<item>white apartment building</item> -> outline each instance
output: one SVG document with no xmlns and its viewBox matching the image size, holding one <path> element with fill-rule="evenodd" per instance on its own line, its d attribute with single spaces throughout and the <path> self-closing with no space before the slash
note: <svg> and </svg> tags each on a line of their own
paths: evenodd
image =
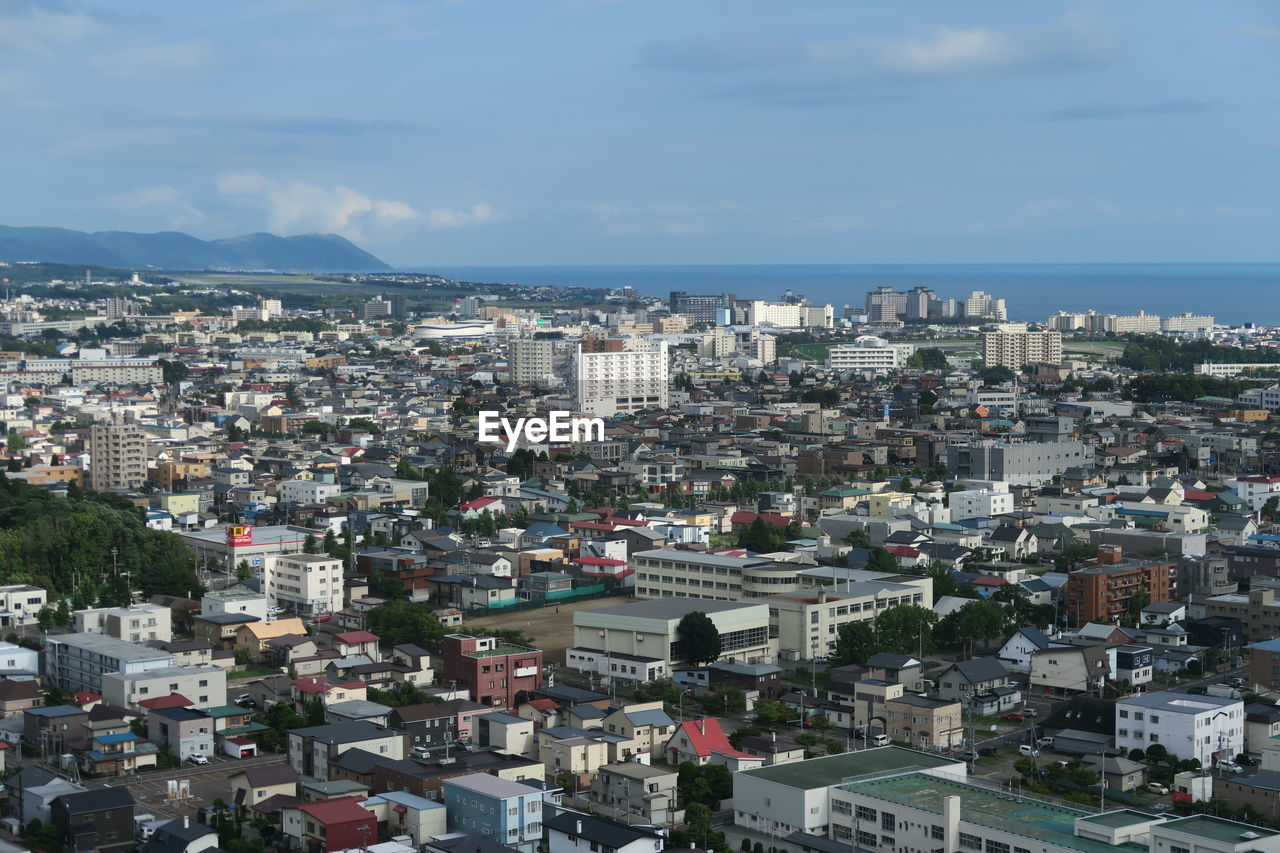
<svg viewBox="0 0 1280 853">
<path fill-rule="evenodd" d="M 1249 504 L 1251 510 L 1256 511 L 1260 510 L 1271 497 L 1280 497 L 1280 477 L 1251 476 L 1227 480 L 1226 485 L 1235 491 L 1238 496 Z"/>
<path fill-rule="evenodd" d="M 969 296 L 962 301 L 962 308 L 963 316 L 968 317 L 988 318 L 1003 322 L 1007 319 L 1006 299 L 997 298 L 981 291 L 972 291 Z"/>
<path fill-rule="evenodd" d="M 1104 331 L 1120 334 L 1158 334 L 1161 330 L 1161 317 L 1157 315 L 1149 315 L 1140 309 L 1136 315 L 1106 315 L 1104 321 Z"/>
<path fill-rule="evenodd" d="M 869 335 L 859 336 L 852 344 L 844 344 L 830 347 L 827 352 L 826 366 L 833 370 L 848 370 L 874 372 L 887 372 L 904 366 L 914 350 L 914 345 L 892 344 L 881 338 Z"/>
<path fill-rule="evenodd" d="M 818 306 L 805 304 L 775 303 L 762 300 L 753 300 L 747 303 L 747 325 L 754 326 L 766 325 L 789 328 L 809 328 L 813 327 L 830 328 L 834 327 L 834 307 L 830 304 Z"/>
<path fill-rule="evenodd" d="M 1280 410 L 1280 383 L 1263 388 L 1251 388 L 1241 393 L 1237 400 L 1244 406 L 1254 408 L 1264 408 L 1271 411 Z"/>
<path fill-rule="evenodd" d="M 617 352 L 583 352 L 580 346 L 575 358 L 575 409 L 579 412 L 604 417 L 628 414 L 648 409 L 667 408 L 670 399 L 667 342 L 645 343 L 637 339 L 627 339 L 632 348 Z"/>
<path fill-rule="evenodd" d="M 341 486 L 336 483 L 313 480 L 291 479 L 280 482 L 280 499 L 286 502 L 305 504 L 317 504 L 326 502 L 328 498 L 338 496 L 341 492 Z"/>
<path fill-rule="evenodd" d="M 544 385 L 555 381 L 555 341 L 530 338 L 520 338 L 511 342 L 509 352 L 511 381 L 515 384 L 523 386 Z"/>
<path fill-rule="evenodd" d="M 47 593 L 45 589 L 25 584 L 0 586 L 0 627 L 15 627 L 36 624 L 38 613 L 47 604 Z"/>
<path fill-rule="evenodd" d="M 108 673 L 101 677 L 101 694 L 107 703 L 136 710 L 140 702 L 177 693 L 192 701 L 198 709 L 225 705 L 227 701 L 225 669 L 215 665 L 173 666 L 138 672 Z"/>
<path fill-rule="evenodd" d="M 47 637 L 42 655 L 42 668 L 48 683 L 56 685 L 66 693 L 86 691 L 101 695 L 104 675 L 114 673 L 129 674 L 173 666 L 176 658 L 170 653 L 100 634 L 73 633 Z"/>
<path fill-rule="evenodd" d="M 344 587 L 342 561 L 324 555 L 313 555 L 305 553 L 265 557 L 263 576 L 264 590 L 270 603 L 283 608 L 291 614 L 310 616 L 334 613 L 343 608 Z"/>
<path fill-rule="evenodd" d="M 1116 747 L 1128 752 L 1134 749 L 1144 750 L 1156 743 L 1163 745 L 1169 753 L 1183 759 L 1198 759 L 1205 768 L 1218 759 L 1232 759 L 1244 750 L 1245 715 L 1242 701 L 1211 696 L 1163 692 L 1158 692 L 1116 700 L 1116 722 Z"/>
<path fill-rule="evenodd" d="M 265 621 L 269 604 L 266 595 L 255 592 L 243 586 L 238 586 L 225 590 L 207 591 L 201 598 L 201 616 L 222 615 L 226 614 L 252 616 Z"/>
<path fill-rule="evenodd" d="M 1161 325 L 1162 331 L 1193 332 L 1212 329 L 1215 324 L 1215 317 L 1211 315 L 1195 315 L 1188 313 L 1163 318 Z"/>
<path fill-rule="evenodd" d="M 982 339 L 982 357 L 986 366 L 1004 366 L 1016 371 L 1024 365 L 1039 362 L 1058 363 L 1063 360 L 1062 333 L 1058 331 L 1028 331 L 1024 325 L 1018 330 L 1018 324 L 1007 324 L 999 330 L 984 333 Z"/>
<path fill-rule="evenodd" d="M 999 487 L 990 489 L 984 488 L 950 492 L 947 497 L 953 523 L 970 518 L 984 518 L 1014 512 L 1014 497 L 1008 490 L 1006 483 Z"/>
<path fill-rule="evenodd" d="M 74 632 L 90 634 L 103 634 L 132 643 L 145 643 L 152 640 L 172 641 L 172 610 L 166 606 L 143 603 L 122 607 L 92 608 L 73 612 Z"/>
</svg>

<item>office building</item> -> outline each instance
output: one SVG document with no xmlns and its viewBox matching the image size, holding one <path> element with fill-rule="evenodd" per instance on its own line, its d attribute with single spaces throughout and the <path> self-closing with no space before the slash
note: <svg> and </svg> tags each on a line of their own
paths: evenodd
<svg viewBox="0 0 1280 853">
<path fill-rule="evenodd" d="M 710 618 L 721 638 L 721 658 L 752 662 L 761 658 L 772 658 L 776 651 L 776 643 L 770 640 L 769 609 L 764 602 L 711 602 L 672 598 L 641 602 L 576 612 L 573 617 L 574 645 L 566 653 L 567 665 L 573 669 L 642 683 L 670 676 L 674 665 L 683 662 L 683 651 L 678 634 L 679 621 L 688 613 L 701 612 Z"/>
<path fill-rule="evenodd" d="M 753 326 L 765 325 L 786 328 L 830 328 L 834 326 L 834 307 L 830 304 L 818 306 L 801 303 L 775 303 L 762 300 L 753 300 L 746 303 L 746 324 Z"/>
<path fill-rule="evenodd" d="M 264 559 L 263 588 L 268 598 L 274 605 L 284 608 L 288 613 L 306 616 L 315 616 L 339 612 L 343 607 L 343 566 L 341 560 L 321 554 L 294 554 L 269 556 Z"/>
<path fill-rule="evenodd" d="M 695 323 L 716 324 L 719 310 L 730 307 L 733 302 L 733 296 L 728 294 L 692 294 L 682 291 L 673 291 L 670 295 L 669 305 L 672 314 L 682 314 L 690 316 Z"/>
<path fill-rule="evenodd" d="M 403 293 L 394 292 L 381 295 L 382 300 L 389 304 L 389 315 L 393 318 L 399 319 L 406 317 L 408 313 L 407 306 L 407 296 Z"/>
<path fill-rule="evenodd" d="M 901 604 L 929 605 L 931 583 L 926 577 L 906 583 L 883 580 L 866 580 L 841 584 L 838 589 L 824 587 L 816 590 L 771 595 L 759 600 L 768 605 L 772 635 L 776 637 L 779 652 L 790 658 L 799 660 L 822 659 L 834 652 L 840 627 L 851 622 L 874 620 L 876 614 L 887 608 Z"/>
<path fill-rule="evenodd" d="M 984 333 L 982 340 L 982 358 L 986 366 L 1003 366 L 1018 372 L 1024 365 L 1039 363 L 1061 363 L 1063 356 L 1061 332 L 1049 330 L 1041 331 L 1029 331 L 1021 324 L 1008 324 L 999 330 Z"/>
<path fill-rule="evenodd" d="M 669 368 L 666 342 L 646 343 L 638 339 L 625 339 L 630 346 L 619 351 L 589 352 L 585 339 L 575 358 L 574 387 L 576 412 L 604 417 L 630 414 L 651 409 L 663 409 L 669 405 Z"/>
<path fill-rule="evenodd" d="M 487 707 L 498 708 L 514 708 L 518 692 L 539 689 L 542 685 L 543 654 L 541 650 L 502 641 L 493 637 L 474 637 L 462 635 L 448 635 L 444 638 L 443 671 L 443 683 L 456 682 L 458 686 L 469 690 L 472 701 Z"/>
<path fill-rule="evenodd" d="M 1116 699 L 1115 707 L 1116 747 L 1127 753 L 1135 749 L 1144 751 L 1154 744 L 1162 744 L 1170 755 L 1184 760 L 1197 759 L 1203 767 L 1211 767 L 1214 761 L 1224 759 L 1231 760 L 1244 751 L 1245 716 L 1243 702 L 1238 699 L 1168 692 L 1155 692 Z"/>
<path fill-rule="evenodd" d="M 117 423 L 93 424 L 90 431 L 90 465 L 89 476 L 90 488 L 96 491 L 131 490 L 139 488 L 146 480 L 146 442 L 141 428 L 135 424 Z"/>
<path fill-rule="evenodd" d="M 1143 596 L 1147 603 L 1172 601 L 1176 588 L 1176 562 L 1167 560 L 1155 561 L 1124 560 L 1122 548 L 1115 545 L 1101 545 L 1092 566 L 1088 564 L 1069 572 L 1065 593 L 1066 615 L 1076 627 L 1092 622 L 1115 624 L 1129 612 L 1130 601 L 1136 596 Z"/>
<path fill-rule="evenodd" d="M 366 323 L 378 321 L 392 317 L 392 305 L 385 297 L 379 296 L 365 302 L 361 306 L 360 319 Z"/>
<path fill-rule="evenodd" d="M 555 366 L 555 357 L 556 341 L 532 338 L 520 338 L 511 342 L 509 355 L 511 380 L 515 385 L 524 386 L 544 385 L 556 381 Z"/>
<path fill-rule="evenodd" d="M 1042 485 L 1052 482 L 1053 477 L 1092 458 L 1092 451 L 1081 442 L 1073 441 L 1067 442 L 1009 443 L 990 440 L 979 440 L 968 444 L 947 448 L 946 455 L 948 469 L 959 479 L 983 481 L 1003 481 L 1012 486 L 1023 485 Z"/>
</svg>

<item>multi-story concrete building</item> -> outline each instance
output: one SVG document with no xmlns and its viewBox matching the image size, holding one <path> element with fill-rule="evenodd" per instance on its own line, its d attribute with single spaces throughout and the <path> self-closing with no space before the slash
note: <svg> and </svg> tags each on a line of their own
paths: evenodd
<svg viewBox="0 0 1280 853">
<path fill-rule="evenodd" d="M 805 660 L 825 657 L 834 651 L 840 627 L 850 622 L 869 621 L 885 609 L 900 604 L 915 604 L 928 607 L 931 602 L 931 581 L 927 578 L 914 578 L 906 583 L 883 580 L 858 581 L 840 585 L 838 589 L 821 588 L 816 590 L 772 595 L 762 599 L 769 607 L 771 632 L 777 639 L 779 652 L 789 658 Z"/>
<path fill-rule="evenodd" d="M 511 380 L 515 385 L 526 386 L 544 385 L 556 381 L 555 365 L 556 341 L 532 338 L 519 338 L 511 342 L 509 353 Z"/>
<path fill-rule="evenodd" d="M 996 298 L 982 291 L 973 291 L 960 304 L 962 315 L 969 318 L 983 318 L 1004 322 L 1007 318 L 1006 300 L 1002 298 Z"/>
<path fill-rule="evenodd" d="M 146 481 L 146 439 L 141 429 L 137 424 L 115 423 L 99 423 L 90 428 L 90 487 L 97 491 L 137 489 Z"/>
<path fill-rule="evenodd" d="M 226 677 L 224 668 L 214 665 L 197 666 L 170 666 L 134 672 L 104 673 L 101 678 L 101 694 L 108 703 L 121 707 L 137 709 L 140 702 L 177 693 L 187 698 L 197 707 L 208 707 L 226 704 Z"/>
<path fill-rule="evenodd" d="M 1182 759 L 1196 759 L 1206 768 L 1218 759 L 1233 759 L 1244 750 L 1245 717 L 1243 701 L 1204 695 L 1192 695 L 1165 691 L 1118 699 L 1115 705 L 1116 747 L 1127 753 L 1134 749 L 1145 750 L 1153 744 L 1162 744 L 1170 754 Z"/>
<path fill-rule="evenodd" d="M 929 750 L 936 746 L 948 747 L 961 743 L 964 738 L 963 706 L 959 701 L 936 699 L 913 693 L 905 693 L 894 698 L 886 699 L 883 706 L 886 733 L 893 740 L 921 750 Z"/>
<path fill-rule="evenodd" d="M 325 781 L 330 779 L 330 762 L 349 749 L 360 749 L 395 762 L 405 758 L 407 735 L 403 732 L 362 721 L 357 721 L 289 730 L 289 761 L 298 776 Z"/>
<path fill-rule="evenodd" d="M 684 314 L 690 316 L 695 323 L 713 324 L 717 322 L 719 312 L 731 305 L 733 300 L 732 294 L 692 294 L 682 291 L 671 291 L 669 304 L 672 314 Z"/>
<path fill-rule="evenodd" d="M 0 627 L 7 628 L 36 624 L 39 611 L 47 604 L 47 590 L 27 584 L 0 585 Z"/>
<path fill-rule="evenodd" d="M 343 489 L 338 483 L 307 479 L 291 479 L 280 482 L 280 500 L 291 503 L 308 504 L 314 504 L 323 503 L 332 497 L 339 495 Z"/>
<path fill-rule="evenodd" d="M 645 343 L 638 339 L 626 339 L 627 348 L 616 352 L 589 352 L 583 344 L 575 357 L 574 388 L 575 409 L 579 412 L 605 417 L 667 407 L 669 403 L 669 369 L 666 342 Z"/>
<path fill-rule="evenodd" d="M 1005 484 L 1001 483 L 998 488 L 984 488 L 949 492 L 947 497 L 953 523 L 970 518 L 987 518 L 1010 513 L 1015 509 L 1014 498 Z"/>
<path fill-rule="evenodd" d="M 302 553 L 267 557 L 264 562 L 263 587 L 270 601 L 290 613 L 311 616 L 333 613 L 343 609 L 343 566 L 341 560 L 322 555 Z"/>
<path fill-rule="evenodd" d="M 542 686 L 543 655 L 541 650 L 501 641 L 493 637 L 474 637 L 462 635 L 448 635 L 444 638 L 443 671 L 443 682 L 457 682 L 458 686 L 468 688 L 472 700 L 486 707 L 501 708 L 514 708 L 517 693 L 538 689 Z"/>
<path fill-rule="evenodd" d="M 77 633 L 103 634 L 132 643 L 144 643 L 157 640 L 167 642 L 172 640 L 172 610 L 166 606 L 143 603 L 111 608 L 93 608 L 77 611 L 73 613 L 74 625 L 73 630 Z"/>
<path fill-rule="evenodd" d="M 99 634 L 76 633 L 46 637 L 41 666 L 48 681 L 67 693 L 86 691 L 102 695 L 104 675 L 115 673 L 131 674 L 173 666 L 174 656 L 166 652 Z"/>
<path fill-rule="evenodd" d="M 702 612 L 710 618 L 721 636 L 722 656 L 750 662 L 775 655 L 777 646 L 770 638 L 769 609 L 764 602 L 723 602 L 665 598 L 573 613 L 574 645 L 566 653 L 567 665 L 573 669 L 631 681 L 645 682 L 670 676 L 674 665 L 684 660 L 678 629 L 679 622 L 687 613 Z"/>
<path fill-rule="evenodd" d="M 1061 332 L 1049 330 L 1030 331 L 1023 327 L 1020 331 L 1015 324 L 1011 324 L 999 330 L 984 333 L 982 340 L 982 357 L 986 366 L 1005 366 L 1017 372 L 1024 365 L 1042 362 L 1059 363 L 1063 357 Z"/>
<path fill-rule="evenodd" d="M 866 373 L 880 373 L 892 371 L 905 366 L 914 349 L 912 344 L 892 344 L 882 338 L 869 335 L 859 336 L 852 344 L 836 345 L 828 349 L 826 364 L 829 369 L 841 371 L 854 371 Z"/>
<path fill-rule="evenodd" d="M 1068 617 L 1076 627 L 1092 622 L 1117 623 L 1128 611 L 1131 600 L 1136 596 L 1145 597 L 1145 603 L 1172 601 L 1176 586 L 1176 562 L 1167 560 L 1159 561 L 1133 561 L 1124 559 L 1122 548 L 1114 545 L 1099 546 L 1098 555 L 1093 565 L 1087 565 L 1069 572 L 1065 595 L 1065 608 Z"/>
<path fill-rule="evenodd" d="M 533 853 L 542 838 L 543 792 L 540 788 L 482 773 L 446 778 L 442 784 L 442 801 L 446 808 L 449 831 L 494 839 L 506 847 L 525 853 Z"/>
<path fill-rule="evenodd" d="M 948 468 L 957 478 L 981 481 L 1003 481 L 1011 485 L 1044 485 L 1070 468 L 1080 466 L 1092 457 L 1092 451 L 1082 443 L 1077 441 L 1061 442 L 1011 443 L 990 440 L 979 440 L 968 444 L 950 447 L 946 452 Z"/>
<path fill-rule="evenodd" d="M 788 328 L 830 328 L 834 326 L 834 307 L 829 304 L 819 306 L 800 303 L 774 303 L 761 300 L 753 300 L 746 303 L 746 324 L 752 326 L 767 325 Z"/>
<path fill-rule="evenodd" d="M 621 822 L 666 826 L 678 823 L 683 819 L 683 810 L 678 809 L 677 796 L 677 771 L 633 762 L 601 766 L 593 779 L 590 798 L 601 807 L 602 814 Z"/>
</svg>

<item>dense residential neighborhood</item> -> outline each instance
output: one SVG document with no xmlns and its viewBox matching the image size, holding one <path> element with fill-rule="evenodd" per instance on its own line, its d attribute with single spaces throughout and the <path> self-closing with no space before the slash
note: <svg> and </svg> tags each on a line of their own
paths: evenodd
<svg viewBox="0 0 1280 853">
<path fill-rule="evenodd" d="M 1280 359 L 1265 334 L 1184 316 L 1133 329 L 1125 317 L 1009 324 L 1003 300 L 978 291 L 961 300 L 881 288 L 853 307 L 673 292 L 668 300 L 610 291 L 576 305 L 563 294 L 466 296 L 453 309 L 424 314 L 392 287 L 350 312 L 263 298 L 223 311 L 148 308 L 189 288 L 168 280 L 97 300 L 125 283 L 99 282 L 6 304 L 6 468 L 0 490 L 0 748 L 7 805 L 0 844 L 16 850 L 443 851 L 789 851 L 936 849 L 1015 853 L 1121 848 L 1280 852 L 1274 812 L 1280 800 L 1280 534 L 1280 439 L 1270 378 L 1239 379 L 1231 397 L 1179 391 L 1226 387 L 1210 367 L 1189 374 L 1135 366 L 1176 346 L 1275 368 Z"/>
</svg>

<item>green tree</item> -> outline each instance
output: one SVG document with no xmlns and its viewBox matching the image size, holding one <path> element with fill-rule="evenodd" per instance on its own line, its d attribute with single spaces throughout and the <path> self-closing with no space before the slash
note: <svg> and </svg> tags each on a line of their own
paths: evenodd
<svg viewBox="0 0 1280 853">
<path fill-rule="evenodd" d="M 444 634 L 444 628 L 428 605 L 397 598 L 370 610 L 366 617 L 369 630 L 377 635 L 384 641 L 392 644 L 409 643 L 438 644 Z"/>
<path fill-rule="evenodd" d="M 844 538 L 845 542 L 853 548 L 859 548 L 868 549 L 872 547 L 870 536 L 865 527 L 854 527 Z"/>
<path fill-rule="evenodd" d="M 687 663 L 695 666 L 714 662 L 719 658 L 722 650 L 720 633 L 712 621 L 704 612 L 694 611 L 684 615 L 677 626 L 677 640 L 681 649 L 680 658 Z"/>
<path fill-rule="evenodd" d="M 870 571 L 874 571 L 890 573 L 900 573 L 901 569 L 896 558 L 883 548 L 877 547 L 872 550 L 870 555 L 864 568 Z"/>
<path fill-rule="evenodd" d="M 24 436 L 17 432 L 11 432 L 6 437 L 6 442 L 7 448 L 10 454 L 16 454 L 23 450 L 26 446 L 26 441 Z"/>
<path fill-rule="evenodd" d="M 237 579 L 242 581 L 251 579 L 253 576 L 253 572 L 247 560 L 241 560 L 236 566 L 235 571 L 235 575 Z"/>
<path fill-rule="evenodd" d="M 865 664 L 868 659 L 878 651 L 875 631 L 872 621 L 864 621 L 848 622 L 838 628 L 836 645 L 832 657 L 835 665 L 858 664 Z"/>
<path fill-rule="evenodd" d="M 303 547 L 303 553 L 312 555 L 320 553 L 316 538 L 313 534 L 308 533 L 304 540 Z"/>
<path fill-rule="evenodd" d="M 915 604 L 896 605 L 880 612 L 875 619 L 875 628 L 878 646 L 883 650 L 900 654 L 931 653 L 934 649 L 932 629 L 938 618 L 932 610 Z"/>
</svg>

